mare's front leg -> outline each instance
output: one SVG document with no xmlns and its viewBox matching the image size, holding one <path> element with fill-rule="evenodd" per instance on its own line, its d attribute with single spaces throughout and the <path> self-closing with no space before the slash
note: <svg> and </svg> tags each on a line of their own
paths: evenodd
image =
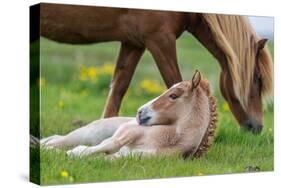
<svg viewBox="0 0 281 188">
<path fill-rule="evenodd" d="M 105 140 L 101 143 L 98 145 L 90 147 L 84 146 L 79 146 L 71 150 L 67 151 L 67 154 L 71 156 L 84 156 L 101 153 L 110 154 L 114 153 L 118 151 L 124 146 L 134 142 L 137 139 L 141 136 L 142 132 L 140 129 L 140 127 L 135 120 L 134 120 L 121 125 L 120 127 L 113 136 Z"/>
<path fill-rule="evenodd" d="M 165 83 L 168 88 L 172 86 L 172 85 L 181 81 L 182 81 L 182 79 L 177 62 L 176 47 L 176 36 L 172 34 L 164 33 L 157 33 L 146 40 L 146 45 L 148 49 L 151 53 L 153 57 L 157 64 L 158 68 Z"/>
<path fill-rule="evenodd" d="M 135 46 L 129 44 L 123 43 L 122 42 L 120 51 L 112 81 L 110 90 L 105 107 L 103 113 L 102 117 L 105 118 L 116 116 L 118 116 L 118 114 L 121 102 L 125 93 L 126 93 L 127 89 L 128 88 L 136 67 L 144 51 L 144 48 L 135 47 Z"/>
</svg>

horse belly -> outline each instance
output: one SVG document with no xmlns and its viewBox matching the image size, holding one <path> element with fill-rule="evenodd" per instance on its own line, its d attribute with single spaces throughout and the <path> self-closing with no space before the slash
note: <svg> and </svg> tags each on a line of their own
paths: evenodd
<svg viewBox="0 0 281 188">
<path fill-rule="evenodd" d="M 164 11 L 148 10 L 128 9 L 127 13 L 120 16 L 120 28 L 123 34 L 122 39 L 135 45 L 141 47 L 145 46 L 146 41 L 158 35 L 169 34 L 173 33 L 177 37 L 181 35 L 184 29 L 182 20 L 183 20 L 183 13 Z"/>
<path fill-rule="evenodd" d="M 48 38 L 59 42 L 79 44 L 101 42 L 116 40 L 118 40 L 118 22 L 120 15 L 127 11 L 125 9 L 111 8 L 98 7 L 84 6 L 62 5 L 52 4 L 42 4 L 41 6 L 40 23 L 41 35 Z"/>
</svg>

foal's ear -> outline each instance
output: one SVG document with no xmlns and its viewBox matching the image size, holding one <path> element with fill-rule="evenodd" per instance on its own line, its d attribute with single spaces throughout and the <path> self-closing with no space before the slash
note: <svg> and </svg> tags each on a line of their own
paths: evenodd
<svg viewBox="0 0 281 188">
<path fill-rule="evenodd" d="M 192 78 L 192 84 L 191 91 L 192 91 L 196 88 L 197 88 L 200 83 L 201 79 L 201 75 L 199 71 L 197 70 L 196 70 Z"/>
</svg>

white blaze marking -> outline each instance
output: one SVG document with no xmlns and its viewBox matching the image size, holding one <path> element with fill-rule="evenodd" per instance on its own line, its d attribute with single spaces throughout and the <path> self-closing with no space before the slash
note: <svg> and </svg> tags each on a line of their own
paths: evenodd
<svg viewBox="0 0 281 188">
<path fill-rule="evenodd" d="M 178 83 L 173 85 L 171 88 L 174 88 L 180 85 L 181 82 Z"/>
</svg>

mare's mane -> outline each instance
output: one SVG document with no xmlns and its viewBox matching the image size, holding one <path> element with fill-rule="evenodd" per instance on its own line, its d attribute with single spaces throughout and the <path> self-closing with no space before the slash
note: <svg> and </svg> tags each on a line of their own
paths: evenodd
<svg viewBox="0 0 281 188">
<path fill-rule="evenodd" d="M 208 25 L 212 33 L 214 39 L 225 55 L 227 60 L 228 68 L 230 73 L 230 77 L 233 82 L 234 91 L 239 100 L 244 108 L 247 108 L 248 100 L 249 95 L 251 86 L 253 79 L 255 68 L 257 60 L 256 61 L 257 54 L 256 45 L 260 38 L 256 34 L 249 22 L 247 18 L 243 16 L 228 15 L 210 14 L 202 14 L 203 18 Z M 260 69 L 262 83 L 261 90 L 262 95 L 265 96 L 271 94 L 272 90 L 272 61 L 267 45 L 260 52 L 258 57 L 259 59 L 259 71 Z"/>
</svg>

